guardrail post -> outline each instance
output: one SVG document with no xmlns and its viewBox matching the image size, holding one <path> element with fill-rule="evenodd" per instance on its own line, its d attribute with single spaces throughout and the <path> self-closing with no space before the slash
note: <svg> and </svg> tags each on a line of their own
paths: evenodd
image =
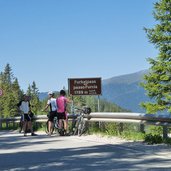
<svg viewBox="0 0 171 171">
<path fill-rule="evenodd" d="M 167 126 L 163 126 L 163 138 L 165 141 L 168 137 L 168 127 Z"/>
<path fill-rule="evenodd" d="M 6 127 L 8 130 L 9 125 L 8 120 L 6 120 Z"/>
<path fill-rule="evenodd" d="M 119 133 L 120 135 L 123 131 L 123 123 L 119 123 Z"/>
<path fill-rule="evenodd" d="M 144 124 L 140 124 L 140 131 L 141 133 L 145 133 L 145 128 Z"/>
<path fill-rule="evenodd" d="M 2 129 L 2 122 L 0 118 L 0 129 Z"/>
</svg>

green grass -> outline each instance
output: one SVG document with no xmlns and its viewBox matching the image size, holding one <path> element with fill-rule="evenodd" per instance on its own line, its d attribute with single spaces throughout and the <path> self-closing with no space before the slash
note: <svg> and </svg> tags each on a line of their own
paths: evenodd
<svg viewBox="0 0 171 171">
<path fill-rule="evenodd" d="M 99 134 L 103 136 L 112 137 L 116 136 L 124 139 L 136 141 L 143 141 L 147 143 L 148 144 L 157 144 L 161 143 L 170 144 L 171 146 L 171 138 L 163 139 L 161 135 L 162 135 L 162 129 L 161 127 L 157 127 L 151 126 L 147 127 L 146 133 L 142 133 L 139 131 L 137 131 L 137 129 L 134 125 L 134 127 L 131 125 L 124 125 L 123 128 L 124 128 L 122 132 L 119 131 L 119 125 L 115 123 L 116 124 L 110 124 L 112 123 L 105 125 L 101 125 L 102 127 L 100 128 L 98 123 L 93 123 L 89 124 L 88 134 Z M 2 123 L 2 127 L 1 130 L 19 130 L 19 123 L 14 123 L 16 124 L 10 123 L 8 125 L 8 127 L 6 127 L 6 123 Z M 45 129 L 46 123 L 37 123 L 33 122 L 33 127 L 34 131 L 45 131 Z M 71 124 L 68 126 L 71 127 Z"/>
</svg>

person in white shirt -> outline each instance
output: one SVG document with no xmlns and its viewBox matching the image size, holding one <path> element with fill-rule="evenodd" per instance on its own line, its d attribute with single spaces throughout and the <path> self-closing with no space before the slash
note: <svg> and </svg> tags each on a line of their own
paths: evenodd
<svg viewBox="0 0 171 171">
<path fill-rule="evenodd" d="M 38 135 L 34 133 L 33 130 L 32 126 L 31 117 L 29 116 L 30 108 L 29 98 L 25 93 L 23 96 L 23 100 L 18 103 L 17 105 L 22 116 L 23 121 L 22 119 L 23 124 L 24 136 L 28 135 L 27 134 L 27 129 L 30 129 L 32 137 L 33 136 Z"/>
<path fill-rule="evenodd" d="M 48 125 L 48 130 L 49 130 L 48 134 L 51 135 L 53 131 L 53 125 L 54 127 L 53 123 L 54 125 L 53 121 L 55 116 L 57 116 L 57 107 L 56 98 L 54 98 L 54 94 L 51 90 L 48 94 L 49 95 L 49 99 L 48 99 L 46 107 L 41 111 L 45 111 L 50 107 L 49 117 L 48 122 L 49 120 Z"/>
</svg>

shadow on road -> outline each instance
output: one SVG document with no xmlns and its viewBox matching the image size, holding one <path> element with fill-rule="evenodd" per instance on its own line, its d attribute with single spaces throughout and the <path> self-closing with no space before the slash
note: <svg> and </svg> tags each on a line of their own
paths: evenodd
<svg viewBox="0 0 171 171">
<path fill-rule="evenodd" d="M 143 149 L 138 150 L 132 147 L 130 143 L 125 143 L 117 145 L 97 144 L 88 141 L 83 143 L 87 143 L 87 146 L 81 145 L 83 142 L 83 140 L 77 142 L 79 147 L 70 147 L 68 144 L 66 148 L 60 148 L 60 143 L 64 143 L 65 139 L 71 144 L 75 142 L 73 136 L 69 137 L 65 137 L 64 136 L 62 140 L 55 137 L 49 137 L 42 135 L 35 137 L 27 137 L 27 138 L 19 136 L 12 135 L 4 137 L 6 136 L 0 138 L 0 164 L 1 170 L 47 170 L 51 171 L 56 170 L 62 171 L 60 170 L 80 171 L 84 170 L 89 171 L 94 171 L 121 170 L 119 171 L 128 170 L 156 170 L 154 171 L 163 170 L 171 170 L 171 167 L 167 165 L 171 159 L 156 157 L 153 149 L 151 148 L 148 149 L 148 154 L 142 151 Z M 40 150 L 39 147 L 49 146 L 47 147 L 49 148 Z M 57 146 L 58 147 L 50 146 L 56 142 Z M 33 148 L 34 146 L 35 150 L 30 150 L 25 147 Z M 9 150 L 13 150 L 17 149 L 18 147 L 19 151 L 14 152 Z M 165 151 L 169 149 L 161 149 Z M 163 162 L 165 165 L 161 165 Z M 126 147 L 129 146 L 130 148 Z"/>
</svg>

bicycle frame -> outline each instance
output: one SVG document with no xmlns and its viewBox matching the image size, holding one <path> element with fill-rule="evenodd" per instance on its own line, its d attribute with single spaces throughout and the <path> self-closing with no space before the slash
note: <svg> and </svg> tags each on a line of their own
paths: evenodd
<svg viewBox="0 0 171 171">
<path fill-rule="evenodd" d="M 86 108 L 81 109 L 77 109 L 80 110 L 80 114 L 78 115 L 77 120 L 75 126 L 74 135 L 76 135 L 80 136 L 84 133 L 85 133 L 87 128 L 86 121 L 84 117 L 84 116 L 89 114 L 89 112 L 87 113 L 85 109 Z"/>
<path fill-rule="evenodd" d="M 53 133 L 57 134 L 57 133 L 61 136 L 65 135 L 64 134 L 64 126 L 63 121 L 61 126 L 59 129 L 59 121 L 57 117 L 58 116 L 55 116 L 53 122 L 53 126 L 52 133 L 55 134 Z M 49 126 L 48 128 L 49 124 L 49 117 L 48 120 L 46 123 L 45 131 L 48 135 L 49 131 Z"/>
</svg>

